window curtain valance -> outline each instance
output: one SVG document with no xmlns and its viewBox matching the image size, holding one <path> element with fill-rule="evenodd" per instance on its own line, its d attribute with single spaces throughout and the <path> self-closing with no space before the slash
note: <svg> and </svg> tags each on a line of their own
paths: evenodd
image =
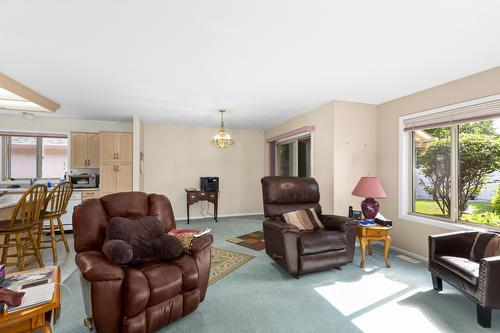
<svg viewBox="0 0 500 333">
<path fill-rule="evenodd" d="M 493 118 L 500 117 L 500 99 L 471 105 L 449 110 L 407 119 L 404 120 L 404 132 L 440 127 L 456 125 L 457 124 L 484 120 Z"/>
</svg>

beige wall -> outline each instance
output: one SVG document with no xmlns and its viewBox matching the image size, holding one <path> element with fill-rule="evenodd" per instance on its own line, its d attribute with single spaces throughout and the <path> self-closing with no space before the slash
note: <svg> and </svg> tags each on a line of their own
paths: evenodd
<svg viewBox="0 0 500 333">
<path fill-rule="evenodd" d="M 145 156 L 144 177 L 144 191 L 150 193 L 163 193 L 171 200 L 176 218 L 181 219 L 186 217 L 186 200 L 185 187 L 199 187 L 199 176 L 218 176 L 220 180 L 220 188 L 219 215 L 228 215 L 262 213 L 262 204 L 260 180 L 264 173 L 264 136 L 257 130 L 228 130 L 233 136 L 235 140 L 235 145 L 226 149 L 219 149 L 210 145 L 209 140 L 216 132 L 217 128 L 207 128 L 160 125 L 144 123 L 144 152 Z M 200 203 L 191 206 L 191 217 L 200 216 Z"/>
<path fill-rule="evenodd" d="M 359 207 L 361 199 L 350 194 L 361 176 L 376 175 L 377 171 L 377 153 L 376 149 L 377 135 L 377 111 L 376 106 L 367 104 L 339 101 L 332 101 L 308 112 L 299 115 L 277 126 L 265 131 L 265 138 L 269 139 L 305 126 L 315 126 L 312 136 L 313 167 L 312 174 L 317 180 L 320 186 L 322 208 L 325 213 L 346 215 L 349 205 Z M 265 162 L 266 174 L 269 174 L 269 152 L 266 144 L 266 158 Z"/>
<path fill-rule="evenodd" d="M 378 162 L 379 176 L 388 195 L 387 199 L 381 201 L 382 210 L 387 217 L 393 219 L 394 223 L 392 235 L 394 245 L 422 256 L 427 256 L 427 239 L 428 235 L 449 231 L 449 229 L 398 219 L 398 212 L 399 202 L 398 198 L 399 166 L 399 117 L 405 115 L 452 104 L 500 93 L 500 66 L 492 69 L 413 94 L 379 105 L 378 132 Z"/>
<path fill-rule="evenodd" d="M 378 113 L 375 105 L 340 101 L 334 101 L 333 135 L 334 134 L 333 162 L 334 180 L 333 184 L 334 192 L 334 214 L 342 215 L 346 215 L 350 205 L 359 211 L 361 202 L 363 198 L 352 196 L 351 193 L 361 176 L 377 176 L 377 125 Z"/>
<path fill-rule="evenodd" d="M 322 208 L 325 213 L 333 213 L 333 117 L 333 101 L 312 110 L 301 114 L 277 126 L 265 131 L 265 136 L 266 140 L 305 126 L 315 126 L 315 130 L 312 135 L 312 165 L 313 163 L 312 175 L 318 181 L 321 192 L 321 202 Z M 268 146 L 266 143 L 265 164 L 265 169 L 266 175 L 269 175 L 269 153 Z"/>
</svg>

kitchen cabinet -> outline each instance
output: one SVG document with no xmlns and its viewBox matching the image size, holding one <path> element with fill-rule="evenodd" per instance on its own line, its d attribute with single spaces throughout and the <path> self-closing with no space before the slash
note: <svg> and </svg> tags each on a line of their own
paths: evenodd
<svg viewBox="0 0 500 333">
<path fill-rule="evenodd" d="M 100 132 L 100 195 L 102 196 L 113 193 L 119 192 L 132 191 L 132 162 L 133 146 L 132 133 L 128 132 Z"/>
<path fill-rule="evenodd" d="M 84 189 L 86 190 L 81 190 L 81 192 L 82 202 L 88 199 L 94 198 L 98 198 L 100 197 L 100 193 L 98 189 Z"/>
<path fill-rule="evenodd" d="M 87 135 L 88 149 L 88 158 L 89 162 L 88 167 L 91 168 L 99 168 L 100 159 L 99 156 L 99 150 L 100 134 L 98 133 L 88 133 Z"/>
<path fill-rule="evenodd" d="M 100 186 L 99 191 L 101 196 L 113 193 L 120 192 L 132 191 L 132 163 L 110 163 L 102 162 L 100 168 Z"/>
<path fill-rule="evenodd" d="M 71 132 L 70 135 L 70 166 L 72 169 L 83 168 L 99 168 L 99 141 L 100 137 L 99 133 Z"/>
<path fill-rule="evenodd" d="M 115 167 L 117 167 L 116 174 L 116 192 L 123 192 L 132 191 L 132 164 L 130 163 L 120 163 Z"/>
<path fill-rule="evenodd" d="M 100 132 L 100 160 L 103 162 L 111 162 L 132 163 L 132 146 L 133 144 L 132 133 L 128 132 Z"/>
</svg>

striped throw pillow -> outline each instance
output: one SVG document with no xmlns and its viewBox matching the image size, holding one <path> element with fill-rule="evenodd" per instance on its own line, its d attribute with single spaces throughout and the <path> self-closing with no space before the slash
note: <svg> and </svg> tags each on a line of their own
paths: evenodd
<svg viewBox="0 0 500 333">
<path fill-rule="evenodd" d="M 300 230 L 315 230 L 324 229 L 324 225 L 322 223 L 319 219 L 314 209 L 310 208 L 311 209 L 298 210 L 282 214 L 282 217 L 285 222 L 292 225 L 296 227 Z"/>
<path fill-rule="evenodd" d="M 475 260 L 480 260 L 486 257 L 491 257 L 500 255 L 500 234 L 493 233 L 489 232 L 479 232 L 476 237 L 471 250 L 470 255 L 470 259 Z"/>
</svg>

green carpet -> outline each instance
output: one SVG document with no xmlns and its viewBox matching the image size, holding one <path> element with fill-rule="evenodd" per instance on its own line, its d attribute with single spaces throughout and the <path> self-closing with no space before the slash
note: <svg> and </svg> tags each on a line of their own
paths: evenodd
<svg viewBox="0 0 500 333">
<path fill-rule="evenodd" d="M 368 256 L 365 270 L 359 269 L 359 248 L 356 249 L 355 263 L 345 266 L 340 270 L 332 270 L 304 275 L 298 280 L 294 279 L 270 259 L 264 251 L 254 251 L 225 241 L 227 239 L 262 228 L 262 217 L 237 217 L 232 218 L 220 218 L 216 225 L 211 219 L 191 221 L 190 228 L 210 227 L 214 236 L 214 246 L 255 256 L 256 257 L 209 287 L 206 298 L 195 312 L 163 329 L 161 333 L 202 332 L 211 333 L 260 332 L 286 333 L 299 332 L 333 332 L 337 333 L 378 332 L 500 332 L 500 311 L 493 311 L 492 329 L 484 329 L 476 324 L 475 305 L 446 283 L 442 293 L 433 292 L 430 276 L 424 263 L 412 264 L 396 257 L 397 252 L 391 252 L 392 268 L 385 268 L 381 246 L 374 245 L 374 256 Z M 63 290 L 63 307 L 60 324 L 56 328 L 55 333 L 88 333 L 82 322 L 84 314 L 78 275 L 73 273 L 64 283 L 71 288 L 72 296 Z M 177 227 L 186 228 L 186 223 L 181 221 Z"/>
</svg>

